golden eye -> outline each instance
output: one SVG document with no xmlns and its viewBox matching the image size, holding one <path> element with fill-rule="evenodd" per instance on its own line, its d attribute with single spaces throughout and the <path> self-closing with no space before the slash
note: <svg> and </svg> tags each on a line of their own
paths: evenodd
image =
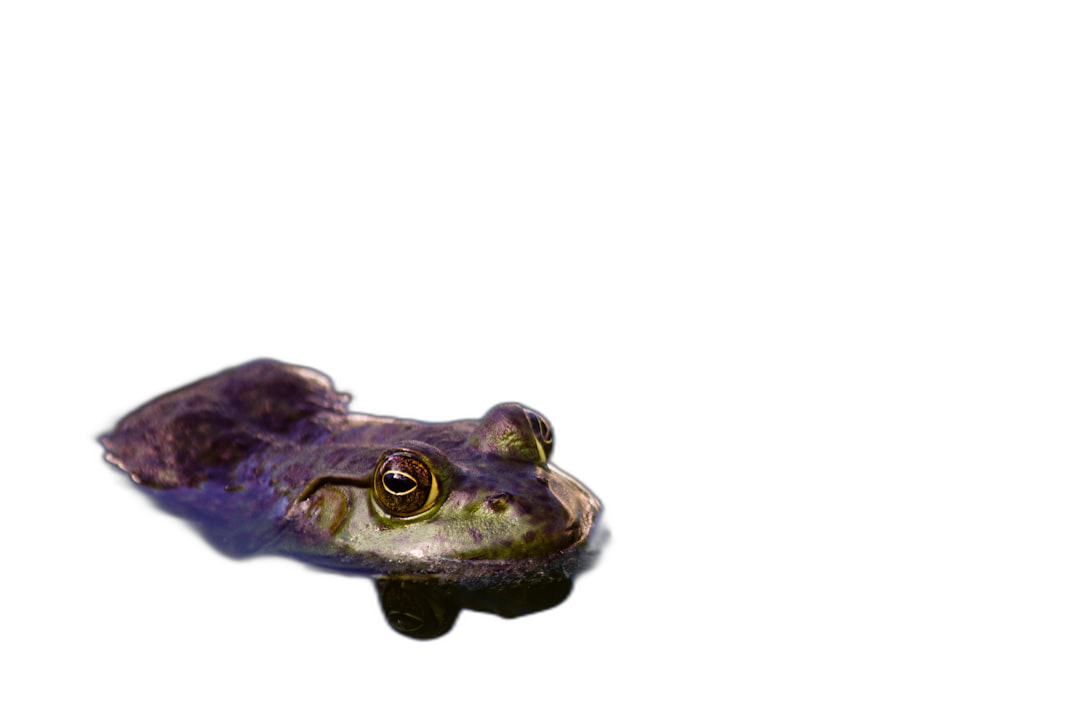
<svg viewBox="0 0 1080 720">
<path fill-rule="evenodd" d="M 524 412 L 529 422 L 530 428 L 535 438 L 540 456 L 541 462 L 545 462 L 551 455 L 553 448 L 553 433 L 550 425 L 544 417 L 538 413 L 528 408 L 524 408 Z"/>
<path fill-rule="evenodd" d="M 409 451 L 397 450 L 383 454 L 376 467 L 373 485 L 374 496 L 379 505 L 390 514 L 397 517 L 407 517 L 416 515 L 430 508 L 438 497 L 438 482 L 428 463 L 421 456 Z"/>
</svg>

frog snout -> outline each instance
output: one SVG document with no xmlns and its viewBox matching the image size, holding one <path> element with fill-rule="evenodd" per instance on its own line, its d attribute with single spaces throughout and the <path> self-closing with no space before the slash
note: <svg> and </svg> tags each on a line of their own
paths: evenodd
<svg viewBox="0 0 1080 720">
<path fill-rule="evenodd" d="M 549 466 L 550 477 L 549 486 L 552 493 L 563 507 L 566 518 L 564 533 L 572 543 L 582 540 L 587 537 L 597 516 L 602 508 L 598 498 L 576 479 L 554 466 Z"/>
</svg>

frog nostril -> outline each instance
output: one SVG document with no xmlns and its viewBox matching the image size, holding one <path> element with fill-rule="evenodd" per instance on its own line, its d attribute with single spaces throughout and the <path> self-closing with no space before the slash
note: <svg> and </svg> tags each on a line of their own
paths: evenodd
<svg viewBox="0 0 1080 720">
<path fill-rule="evenodd" d="M 485 505 L 491 512 L 500 513 L 506 511 L 512 498 L 511 494 L 505 493 L 498 493 L 489 496 L 485 501 Z"/>
</svg>

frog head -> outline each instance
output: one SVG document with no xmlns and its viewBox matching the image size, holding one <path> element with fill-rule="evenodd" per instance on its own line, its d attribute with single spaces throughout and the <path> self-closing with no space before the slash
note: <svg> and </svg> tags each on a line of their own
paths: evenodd
<svg viewBox="0 0 1080 720">
<path fill-rule="evenodd" d="M 551 423 L 540 413 L 516 402 L 494 406 L 481 420 L 432 423 L 350 416 L 352 428 L 341 428 L 335 443 L 319 447 L 320 456 L 302 464 L 314 472 L 286 515 L 286 528 L 276 542 L 279 549 L 320 564 L 384 572 L 417 571 L 479 575 L 542 566 L 565 558 L 585 542 L 601 508 L 598 499 L 575 479 L 550 463 L 555 441 Z"/>
</svg>

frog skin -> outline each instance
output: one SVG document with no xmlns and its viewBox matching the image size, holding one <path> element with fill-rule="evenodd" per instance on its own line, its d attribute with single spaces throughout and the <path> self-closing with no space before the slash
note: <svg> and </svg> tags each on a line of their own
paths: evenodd
<svg viewBox="0 0 1080 720">
<path fill-rule="evenodd" d="M 168 511 L 191 520 L 214 546 L 234 557 L 266 552 L 289 555 L 314 564 L 375 575 L 436 574 L 463 578 L 508 577 L 532 572 L 571 571 L 585 546 L 602 506 L 585 486 L 549 462 L 553 447 L 551 425 L 537 412 L 517 403 L 498 404 L 478 420 L 431 423 L 346 412 L 349 396 L 335 392 L 328 378 L 316 371 L 271 360 L 259 360 L 228 370 L 152 400 L 120 421 L 114 432 L 102 438 L 108 460 L 127 472 Z"/>
</svg>

